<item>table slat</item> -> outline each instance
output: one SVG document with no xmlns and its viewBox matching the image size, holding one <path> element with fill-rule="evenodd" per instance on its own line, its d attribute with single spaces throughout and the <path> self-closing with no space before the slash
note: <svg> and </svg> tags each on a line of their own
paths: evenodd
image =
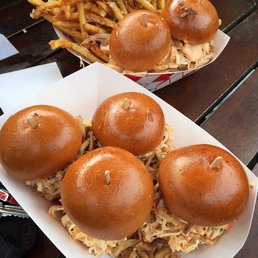
<svg viewBox="0 0 258 258">
<path fill-rule="evenodd" d="M 233 86 L 249 68 L 253 66 L 258 59 L 258 9 L 247 18 L 229 33 L 231 37 L 230 41 L 228 45 L 217 60 L 213 63 L 191 75 L 179 81 L 156 92 L 157 95 L 180 111 L 191 119 L 195 121 L 201 117 L 211 106 L 225 94 L 227 90 Z"/>
<path fill-rule="evenodd" d="M 0 11 L 11 6 L 17 2 L 22 1 L 20 0 L 0 0 Z"/>
<path fill-rule="evenodd" d="M 236 91 L 233 95 L 228 98 L 224 104 L 215 111 L 213 115 L 204 122 L 201 127 L 210 133 L 230 150 L 246 164 L 248 164 L 258 150 L 258 110 L 257 106 L 258 100 L 258 68 Z"/>
<path fill-rule="evenodd" d="M 258 252 L 257 248 L 258 238 L 258 202 L 256 202 L 256 205 L 254 213 L 251 227 L 250 232 L 247 239 L 245 244 L 241 250 L 239 252 L 234 258 L 257 258 Z M 258 178 L 258 164 L 254 167 L 253 172 Z"/>
<path fill-rule="evenodd" d="M 257 5 L 255 0 L 241 1 L 243 0 L 231 0 L 225 1 L 217 0 L 213 0 L 211 1 L 215 7 L 222 22 L 220 29 L 224 29 L 230 26 L 235 22 L 239 20 L 240 18 L 245 16 L 248 13 Z"/>
<path fill-rule="evenodd" d="M 21 33 L 9 39 L 11 42 L 17 49 L 20 53 L 17 54 L 1 61 L 0 62 L 0 73 L 2 73 L 22 69 L 32 65 L 37 62 L 47 57 L 48 55 L 53 54 L 48 43 L 52 39 L 56 39 L 57 36 L 53 29 L 51 25 L 44 21 L 36 26 L 32 27 L 25 33 Z"/>
<path fill-rule="evenodd" d="M 40 20 L 31 19 L 30 14 L 31 10 L 32 12 L 33 6 L 25 0 L 21 0 L 19 1 L 15 1 L 16 3 L 9 6 L 3 9 L 0 9 L 0 33 L 8 37 L 25 29 L 33 24 L 40 22 L 38 21 Z"/>
</svg>

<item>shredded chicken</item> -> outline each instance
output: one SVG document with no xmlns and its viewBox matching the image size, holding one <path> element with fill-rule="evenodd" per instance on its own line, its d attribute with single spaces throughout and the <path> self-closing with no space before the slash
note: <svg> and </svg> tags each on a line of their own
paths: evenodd
<svg viewBox="0 0 258 258">
<path fill-rule="evenodd" d="M 192 225 L 173 215 L 169 213 L 164 204 L 162 199 L 160 199 L 158 207 L 153 209 L 149 222 L 145 222 L 139 230 L 142 236 L 144 242 L 151 243 L 156 239 L 163 238 L 167 239 L 168 244 L 173 252 L 182 252 L 187 253 L 192 251 L 197 248 L 199 244 L 204 244 L 213 245 L 225 231 L 228 227 L 228 225 L 219 226 L 215 227 L 207 227 L 196 225 Z"/>
<path fill-rule="evenodd" d="M 34 188 L 45 198 L 50 201 L 54 200 L 55 199 L 60 198 L 60 189 L 61 181 L 63 178 L 66 169 L 63 170 L 58 172 L 52 176 L 49 177 L 45 179 L 40 179 L 33 181 L 26 181 L 26 184 Z"/>
<path fill-rule="evenodd" d="M 163 139 L 161 143 L 155 150 L 137 157 L 142 161 L 153 176 L 154 187 L 155 191 L 153 208 L 148 220 L 138 230 L 133 236 L 117 241 L 110 241 L 100 240 L 89 236 L 82 232 L 71 220 L 65 212 L 62 205 L 52 205 L 49 209 L 49 215 L 60 222 L 65 227 L 72 238 L 84 244 L 92 254 L 98 256 L 104 253 L 110 254 L 114 257 L 127 258 L 139 258 L 143 257 L 166 258 L 175 258 L 179 257 L 180 252 L 188 253 L 196 249 L 201 244 L 213 245 L 229 227 L 229 225 L 214 227 L 206 227 L 190 224 L 169 213 L 163 202 L 158 182 L 157 173 L 160 161 L 165 157 L 167 153 L 176 148 L 173 145 L 172 128 L 166 125 Z M 60 198 L 59 186 L 65 172 L 65 170 L 59 172 L 55 175 L 45 180 L 37 180 L 27 184 L 37 188 L 45 198 L 51 200 Z M 83 123 L 82 119 L 79 116 L 78 120 L 84 133 L 84 138 L 77 158 L 91 150 L 101 147 L 100 143 L 95 138 L 92 131 L 90 122 Z"/>
</svg>

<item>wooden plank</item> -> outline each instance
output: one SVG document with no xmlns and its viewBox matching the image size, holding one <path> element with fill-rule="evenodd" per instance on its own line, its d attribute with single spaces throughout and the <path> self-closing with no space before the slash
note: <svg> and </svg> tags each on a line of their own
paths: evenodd
<svg viewBox="0 0 258 258">
<path fill-rule="evenodd" d="M 11 42 L 17 49 L 19 53 L 4 60 L 0 61 L 0 73 L 8 72 L 25 68 L 34 64 L 45 58 L 49 55 L 53 53 L 50 48 L 49 44 L 48 44 L 51 39 L 56 39 L 57 36 L 53 29 L 51 25 L 45 21 L 35 26 L 31 27 L 26 33 L 21 33 L 9 39 Z"/>
<path fill-rule="evenodd" d="M 257 258 L 258 250 L 257 252 L 258 234 L 258 202 L 256 202 L 256 205 L 254 213 L 251 227 L 250 232 L 248 236 L 247 240 L 245 244 L 238 254 L 234 257 L 237 258 Z M 253 172 L 257 177 L 258 175 L 258 163 L 253 170 Z"/>
<path fill-rule="evenodd" d="M 258 68 L 256 71 L 226 100 L 224 104 L 215 111 L 213 115 L 204 122 L 201 127 L 210 133 L 230 150 L 241 160 L 247 165 L 257 152 L 258 148 Z"/>
<path fill-rule="evenodd" d="M 224 29 L 230 26 L 241 17 L 243 17 L 248 13 L 257 5 L 255 0 L 244 0 L 246 1 L 238 0 L 230 0 L 226 1 L 220 0 L 214 0 L 210 1 L 212 2 L 216 9 L 222 22 L 220 29 Z"/>
<path fill-rule="evenodd" d="M 16 0 L 14 4 L 9 4 L 6 8 L 0 9 L 0 33 L 6 35 L 4 36 L 8 37 L 34 24 L 39 22 L 39 20 L 31 19 L 30 14 L 31 10 L 32 12 L 33 6 L 25 0 L 16 1 L 18 0 Z"/>
<path fill-rule="evenodd" d="M 167 102 L 172 105 L 191 119 L 195 121 L 200 118 L 210 108 L 235 84 L 248 69 L 248 67 L 252 67 L 258 59 L 258 29 L 258 10 L 256 10 L 229 33 L 231 37 L 229 44 L 218 59 L 213 63 L 191 75 L 179 81 L 156 92 L 156 94 Z"/>
<path fill-rule="evenodd" d="M 0 11 L 5 8 L 7 8 L 19 1 L 22 1 L 20 0 L 0 0 Z"/>
</svg>

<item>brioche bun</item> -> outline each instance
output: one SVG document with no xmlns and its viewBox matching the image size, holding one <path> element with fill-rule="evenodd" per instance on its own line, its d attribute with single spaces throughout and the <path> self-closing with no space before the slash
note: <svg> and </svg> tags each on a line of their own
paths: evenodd
<svg viewBox="0 0 258 258">
<path fill-rule="evenodd" d="M 167 3 L 163 12 L 163 17 L 167 22 L 170 29 L 171 35 L 174 38 L 185 41 L 192 44 L 202 44 L 210 41 L 214 38 L 219 26 L 219 18 L 217 12 L 215 8 L 209 0 L 204 0 L 200 1 L 196 0 L 171 0 L 167 2 Z"/>
<path fill-rule="evenodd" d="M 117 23 L 117 24 L 113 29 L 110 38 L 109 44 L 111 57 L 117 65 L 125 69 L 136 72 L 145 71 L 153 68 L 169 53 L 171 46 L 171 35 L 168 26 L 159 14 L 145 10 L 137 10 L 127 15 Z"/>
<path fill-rule="evenodd" d="M 122 149 L 115 147 L 104 147 L 89 152 L 77 160 L 68 169 L 61 184 L 61 201 L 66 212 L 73 222 L 79 227 L 81 231 L 92 237 L 105 240 L 119 240 L 135 232 L 147 219 L 151 211 L 153 200 L 153 184 L 151 175 L 141 161 L 136 157 L 130 153 Z"/>
<path fill-rule="evenodd" d="M 100 142 L 102 146 L 116 146 L 124 149 L 136 155 L 144 154 L 155 149 L 160 143 L 164 135 L 165 121 L 163 112 L 159 105 L 153 99 L 142 93 L 134 92 L 126 92 L 128 93 L 123 93 L 112 96 L 103 101 L 97 108 L 93 116 L 92 125 L 93 133 Z"/>
<path fill-rule="evenodd" d="M 215 226 L 229 223 L 236 219 L 242 212 L 247 202 L 249 195 L 249 184 L 244 170 L 240 163 L 228 152 L 216 146 L 201 144 L 181 148 L 171 152 L 162 160 L 159 168 L 158 175 L 162 195 L 166 206 L 170 212 L 182 219 L 190 223 L 205 226 Z"/>
<path fill-rule="evenodd" d="M 80 128 L 74 117 L 65 111 L 56 107 L 44 105 L 38 105 L 23 109 L 10 117 L 3 126 L 0 132 L 0 160 L 2 165 L 7 172 L 18 180 L 27 181 L 45 178 L 62 169 L 74 159 L 80 146 L 82 139 L 82 133 Z"/>
</svg>

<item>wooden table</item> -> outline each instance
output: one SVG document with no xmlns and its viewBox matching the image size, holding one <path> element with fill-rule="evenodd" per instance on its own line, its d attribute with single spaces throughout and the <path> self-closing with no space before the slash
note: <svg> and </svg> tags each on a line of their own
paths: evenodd
<svg viewBox="0 0 258 258">
<path fill-rule="evenodd" d="M 258 148 L 258 71 L 257 67 L 258 63 L 258 1 L 252 0 L 212 0 L 223 22 L 221 27 L 231 38 L 229 44 L 217 61 L 196 73 L 158 91 L 154 93 L 173 106 L 210 133 L 235 154 L 258 176 L 257 152 Z M 56 61 L 64 77 L 80 69 L 78 59 L 65 50 L 60 49 L 54 52 L 50 50 L 48 43 L 51 39 L 57 38 L 52 26 L 43 20 L 32 20 L 29 15 L 33 7 L 24 0 L 12 0 L 6 1 L 0 0 L 0 33 L 5 35 L 17 49 L 20 53 L 0 62 L 0 74 L 45 63 Z M 243 248 L 235 257 L 240 258 L 258 258 L 258 205 L 257 203 L 250 234 Z M 60 253 L 48 239 L 38 230 L 37 243 L 27 256 L 40 258 L 51 257 L 57 257 Z"/>
</svg>

